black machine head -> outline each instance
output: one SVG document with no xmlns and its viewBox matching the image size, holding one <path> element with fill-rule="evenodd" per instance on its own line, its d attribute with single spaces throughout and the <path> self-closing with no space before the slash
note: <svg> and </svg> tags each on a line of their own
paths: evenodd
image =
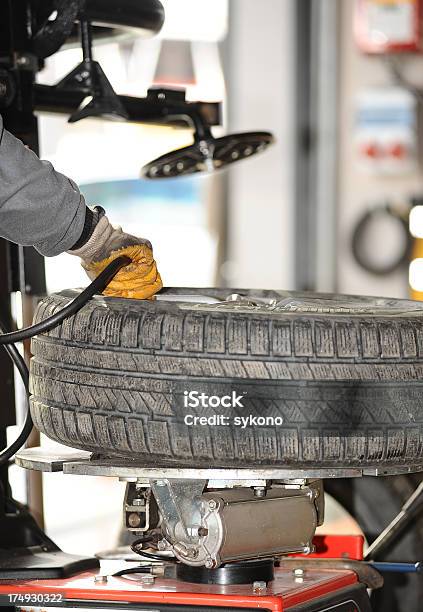
<svg viewBox="0 0 423 612">
<path fill-rule="evenodd" d="M 178 177 L 201 172 L 211 172 L 222 169 L 232 163 L 249 157 L 266 149 L 274 140 L 272 134 L 265 132 L 248 132 L 228 135 L 216 139 L 211 135 L 205 138 L 196 138 L 192 145 L 175 150 L 163 155 L 144 166 L 141 172 L 142 178 L 154 179 Z"/>
</svg>

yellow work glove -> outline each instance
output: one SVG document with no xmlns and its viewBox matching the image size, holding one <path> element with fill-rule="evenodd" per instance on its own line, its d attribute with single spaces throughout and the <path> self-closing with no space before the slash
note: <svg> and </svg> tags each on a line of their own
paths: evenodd
<svg viewBox="0 0 423 612">
<path fill-rule="evenodd" d="M 162 281 L 155 262 L 151 248 L 145 244 L 139 244 L 112 251 L 109 257 L 98 262 L 82 262 L 82 266 L 86 271 L 91 280 L 97 277 L 100 272 L 115 258 L 122 255 L 126 255 L 132 259 L 132 263 L 121 269 L 110 282 L 103 293 L 108 296 L 141 299 L 151 299 L 162 287 Z"/>
<path fill-rule="evenodd" d="M 132 263 L 118 271 L 103 293 L 109 296 L 142 299 L 151 299 L 162 287 L 162 282 L 153 255 L 151 243 L 147 240 L 123 232 L 121 228 L 111 225 L 102 208 L 89 209 L 92 227 L 88 238 L 82 245 L 72 249 L 68 253 L 81 257 L 83 267 L 92 281 L 114 258 L 125 254 L 132 259 Z"/>
</svg>

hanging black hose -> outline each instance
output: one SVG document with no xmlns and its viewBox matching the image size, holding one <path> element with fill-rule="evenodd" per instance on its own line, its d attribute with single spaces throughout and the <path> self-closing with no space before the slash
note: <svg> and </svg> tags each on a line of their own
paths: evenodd
<svg viewBox="0 0 423 612">
<path fill-rule="evenodd" d="M 28 404 L 28 399 L 26 399 L 27 407 L 25 422 L 18 436 L 12 444 L 0 452 L 0 465 L 3 465 L 8 462 L 27 440 L 33 428 L 33 424 Z M 26 392 L 26 398 L 29 396 L 29 371 L 22 356 L 14 344 L 12 344 L 3 346 L 19 372 Z M 0 321 L 0 331 L 3 335 L 6 331 L 2 323 Z"/>
<path fill-rule="evenodd" d="M 0 452 L 0 466 L 6 464 L 25 443 L 31 433 L 33 426 L 28 403 L 29 393 L 29 372 L 24 360 L 14 343 L 30 338 L 38 334 L 49 330 L 57 326 L 65 319 L 73 315 L 81 309 L 94 295 L 103 291 L 111 280 L 121 268 L 132 262 L 128 256 L 121 256 L 113 260 L 99 275 L 96 279 L 73 300 L 58 312 L 38 324 L 13 332 L 7 332 L 0 321 L 0 345 L 3 345 L 19 372 L 25 388 L 27 400 L 27 411 L 25 421 L 21 431 L 16 439 L 10 445 Z"/>
<path fill-rule="evenodd" d="M 29 390 L 29 371 L 23 358 L 16 346 L 12 343 L 4 346 L 5 349 L 11 359 L 18 370 L 25 388 L 28 393 Z M 0 331 L 3 336 L 7 331 L 3 324 L 0 321 Z"/>
<path fill-rule="evenodd" d="M 163 556 L 145 552 L 141 547 L 145 544 L 157 541 L 158 534 L 145 534 L 133 542 L 130 547 L 132 551 L 141 556 L 155 561 L 176 562 L 175 559 Z M 116 577 L 120 577 L 131 574 L 144 573 L 152 573 L 153 564 L 149 565 L 139 566 L 124 569 L 112 574 Z"/>
<path fill-rule="evenodd" d="M 354 259 L 363 269 L 372 274 L 381 276 L 390 274 L 394 272 L 402 266 L 408 264 L 412 245 L 412 239 L 408 227 L 409 206 L 402 210 L 388 203 L 379 206 L 373 207 L 365 211 L 356 224 L 352 234 L 351 247 Z M 372 258 L 371 252 L 375 246 L 371 244 L 369 249 L 368 231 L 371 225 L 385 219 L 392 219 L 398 226 L 404 240 L 404 245 L 398 253 L 394 253 L 394 258 L 385 263 L 380 263 Z"/>
<path fill-rule="evenodd" d="M 170 557 L 163 555 L 150 553 L 143 550 L 141 546 L 146 543 L 156 539 L 156 537 L 147 535 L 140 538 L 136 540 L 132 543 L 130 547 L 133 552 L 141 556 L 152 560 L 173 563 L 177 562 L 174 557 Z"/>
<path fill-rule="evenodd" d="M 73 300 L 58 312 L 39 323 L 18 331 L 6 333 L 0 335 L 0 345 L 26 340 L 36 335 L 50 330 L 57 326 L 65 319 L 75 314 L 96 294 L 102 292 L 120 269 L 131 263 L 131 259 L 126 256 L 121 256 L 113 260 L 97 277 L 93 282 L 89 285 Z"/>
</svg>

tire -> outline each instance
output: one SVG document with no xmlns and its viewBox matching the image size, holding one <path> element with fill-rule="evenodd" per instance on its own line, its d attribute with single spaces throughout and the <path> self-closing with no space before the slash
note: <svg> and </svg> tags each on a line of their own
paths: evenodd
<svg viewBox="0 0 423 612">
<path fill-rule="evenodd" d="M 166 289 L 154 302 L 98 297 L 52 331 L 32 340 L 31 387 L 31 413 L 38 429 L 60 443 L 106 455 L 129 457 L 144 463 L 193 467 L 274 467 L 348 469 L 382 473 L 423 469 L 423 311 L 420 302 L 268 291 L 239 291 L 235 301 L 226 301 L 231 289 Z M 184 407 L 184 391 L 221 397 L 235 393 L 235 407 Z M 68 291 L 42 299 L 34 318 L 37 323 L 63 307 L 77 292 Z M 227 424 L 216 425 L 186 422 L 187 414 L 200 418 L 218 414 L 227 417 Z M 252 417 L 244 428 L 233 420 Z"/>
<path fill-rule="evenodd" d="M 370 544 L 400 511 L 405 502 L 421 482 L 422 475 L 402 475 L 381 478 L 329 479 L 325 480 L 325 491 L 338 501 L 356 520 Z M 372 593 L 371 599 L 373 612 L 407 612 L 420 610 L 423 596 L 423 581 L 419 574 L 394 574 L 384 573 L 384 587 Z M 383 552 L 379 561 L 391 561 L 414 562 L 421 561 L 423 545 L 423 518 L 416 518 L 396 540 L 391 548 Z"/>
</svg>

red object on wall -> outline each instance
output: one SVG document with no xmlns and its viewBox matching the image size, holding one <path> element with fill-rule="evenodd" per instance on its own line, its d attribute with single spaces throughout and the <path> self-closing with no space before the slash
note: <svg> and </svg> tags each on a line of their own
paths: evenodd
<svg viewBox="0 0 423 612">
<path fill-rule="evenodd" d="M 383 153 L 381 149 L 378 145 L 377 143 L 370 143 L 372 142 L 362 145 L 361 150 L 362 155 L 363 155 L 367 158 L 373 159 L 377 159 L 383 155 Z"/>
<path fill-rule="evenodd" d="M 390 146 L 388 150 L 388 154 L 394 158 L 401 160 L 405 158 L 406 157 L 408 153 L 407 148 L 406 146 L 400 143 L 395 143 Z"/>
<path fill-rule="evenodd" d="M 375 54 L 407 52 L 423 52 L 422 35 L 423 0 L 356 0 L 354 16 L 354 33 L 358 47 L 364 52 Z"/>
</svg>

